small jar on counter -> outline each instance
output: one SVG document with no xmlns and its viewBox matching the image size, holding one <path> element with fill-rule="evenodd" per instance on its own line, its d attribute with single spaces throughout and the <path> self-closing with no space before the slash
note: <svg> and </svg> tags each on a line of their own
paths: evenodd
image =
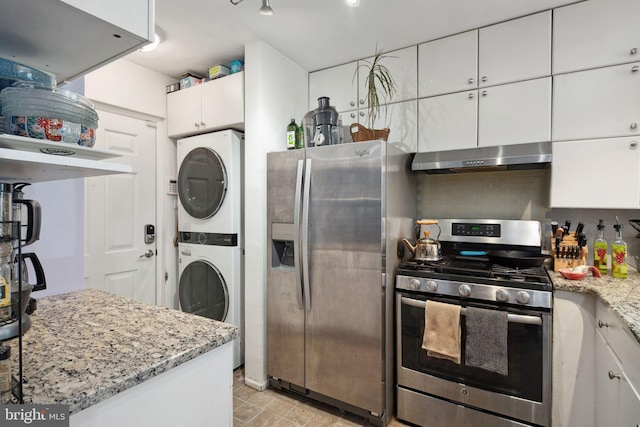
<svg viewBox="0 0 640 427">
<path fill-rule="evenodd" d="M 13 398 L 11 387 L 12 380 L 11 369 L 11 346 L 0 346 L 0 404 L 4 404 L 11 403 Z"/>
</svg>

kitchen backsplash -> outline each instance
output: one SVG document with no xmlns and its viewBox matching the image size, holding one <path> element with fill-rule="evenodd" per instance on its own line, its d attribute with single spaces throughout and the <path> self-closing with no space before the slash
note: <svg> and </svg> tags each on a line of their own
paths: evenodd
<svg viewBox="0 0 640 427">
<path fill-rule="evenodd" d="M 550 230 L 550 221 L 555 220 L 562 224 L 567 220 L 571 221 L 573 231 L 580 220 L 586 223 L 585 231 L 588 241 L 589 255 L 589 264 L 592 264 L 593 242 L 596 236 L 596 225 L 601 218 L 606 225 L 605 237 L 610 244 L 614 239 L 613 225 L 617 216 L 623 227 L 623 237 L 628 246 L 629 264 L 633 267 L 640 265 L 640 240 L 639 235 L 627 222 L 631 219 L 640 219 L 640 210 L 614 209 L 549 209 L 549 196 L 551 169 L 542 170 L 510 171 L 432 175 L 422 174 L 418 175 L 417 218 L 485 218 L 539 220 L 543 222 L 545 231 Z M 544 241 L 545 248 L 550 248 L 549 241 Z"/>
</svg>

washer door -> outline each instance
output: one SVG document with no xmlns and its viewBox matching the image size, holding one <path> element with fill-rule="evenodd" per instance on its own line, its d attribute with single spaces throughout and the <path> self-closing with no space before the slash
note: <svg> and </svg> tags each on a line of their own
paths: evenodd
<svg viewBox="0 0 640 427">
<path fill-rule="evenodd" d="M 189 152 L 181 163 L 177 182 L 179 198 L 182 205 L 186 212 L 194 218 L 205 219 L 212 217 L 220 208 L 224 200 L 227 190 L 227 174 L 223 161 L 215 151 L 204 147 L 199 147 Z"/>
<path fill-rule="evenodd" d="M 189 264 L 184 270 L 180 278 L 179 285 L 179 298 L 181 307 L 184 312 L 191 313 L 216 320 L 223 321 L 226 319 L 229 308 L 229 292 L 225 281 L 219 270 L 213 265 L 207 261 L 202 260 L 198 260 Z"/>
</svg>

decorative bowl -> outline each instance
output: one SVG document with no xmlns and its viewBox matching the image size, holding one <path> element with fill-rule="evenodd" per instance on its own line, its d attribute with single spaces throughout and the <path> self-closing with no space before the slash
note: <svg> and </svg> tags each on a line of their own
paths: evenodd
<svg viewBox="0 0 640 427">
<path fill-rule="evenodd" d="M 60 119 L 35 116 L 11 116 L 5 118 L 5 129 L 7 133 L 37 139 L 48 140 L 56 142 L 68 143 L 81 145 L 87 147 L 92 147 L 95 143 L 95 129 L 82 124 Z"/>
<path fill-rule="evenodd" d="M 561 269 L 558 271 L 565 279 L 572 280 L 580 280 L 584 279 L 589 271 L 592 272 L 593 276 L 598 278 L 602 276 L 599 270 L 593 266 L 589 266 L 583 265 L 578 267 Z"/>
</svg>

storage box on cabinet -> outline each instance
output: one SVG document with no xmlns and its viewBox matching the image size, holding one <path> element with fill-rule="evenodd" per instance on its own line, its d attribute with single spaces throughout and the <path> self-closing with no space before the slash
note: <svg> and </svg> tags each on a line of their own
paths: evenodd
<svg viewBox="0 0 640 427">
<path fill-rule="evenodd" d="M 554 26 L 553 49 L 553 74 L 563 73 L 623 63 L 640 60 L 640 27 L 637 20 L 640 15 L 640 3 L 636 0 L 590 0 L 554 9 L 553 19 Z"/>
<path fill-rule="evenodd" d="M 554 141 L 576 139 L 640 135 L 640 66 L 640 62 L 559 75 L 554 76 L 553 121 L 552 137 Z"/>
<path fill-rule="evenodd" d="M 553 142 L 553 154 L 550 203 L 551 207 L 582 208 L 633 209 L 640 208 L 639 196 L 640 192 L 640 137 L 628 137 L 624 138 L 615 138 Z"/>
<path fill-rule="evenodd" d="M 543 77 L 551 74 L 551 11 L 536 14 L 494 25 L 421 44 L 418 48 L 419 64 L 419 97 L 425 97 Z"/>
<path fill-rule="evenodd" d="M 168 126 L 168 136 L 175 138 L 229 128 L 240 130 L 244 129 L 244 71 L 232 75 L 210 81 L 193 87 L 167 94 Z"/>
</svg>

